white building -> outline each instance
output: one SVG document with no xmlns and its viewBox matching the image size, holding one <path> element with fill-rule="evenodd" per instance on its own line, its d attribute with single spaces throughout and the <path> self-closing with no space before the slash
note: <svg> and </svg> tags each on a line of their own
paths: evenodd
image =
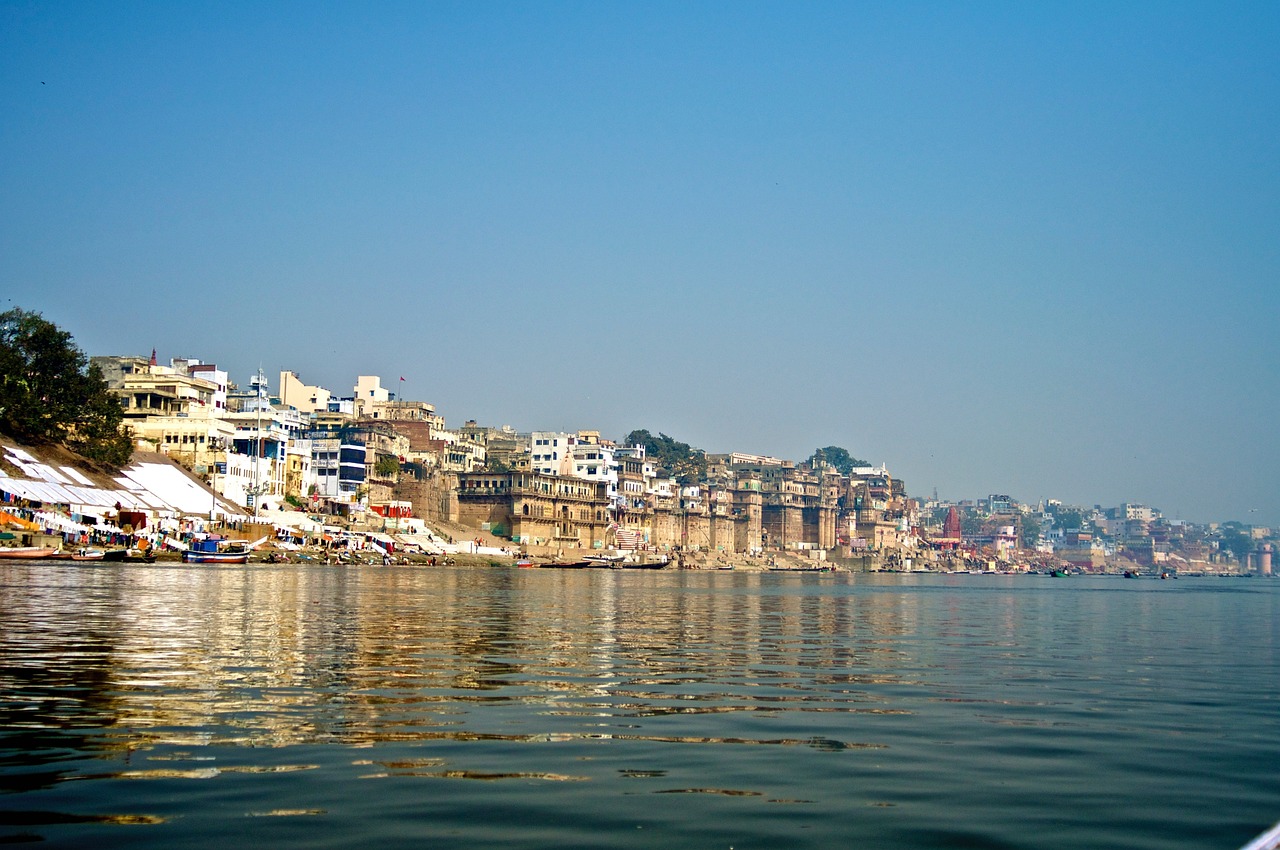
<svg viewBox="0 0 1280 850">
<path fill-rule="evenodd" d="M 646 496 L 653 490 L 653 483 L 657 476 L 653 463 L 647 460 L 645 447 L 641 445 L 619 447 L 613 452 L 619 468 L 618 504 L 627 508 L 643 507 L 646 503 Z"/>
<path fill-rule="evenodd" d="M 228 373 L 217 368 L 216 364 L 204 363 L 197 359 L 183 358 L 171 359 L 171 369 L 180 374 L 185 374 L 193 378 L 201 379 L 213 385 L 215 389 L 208 401 L 208 406 L 211 410 L 213 415 L 218 415 L 227 408 L 227 396 L 229 380 Z"/>
<path fill-rule="evenodd" d="M 362 375 L 357 377 L 353 395 L 356 414 L 361 417 L 366 416 L 375 404 L 385 404 L 390 400 L 391 392 L 382 386 L 380 376 L 366 376 Z"/>
<path fill-rule="evenodd" d="M 573 450 L 578 442 L 577 436 L 561 432 L 544 432 L 534 431 L 531 436 L 531 471 L 545 475 L 572 476 L 574 472 L 574 463 Z"/>
<path fill-rule="evenodd" d="M 585 443 L 577 442 L 570 450 L 573 476 L 586 480 L 606 483 L 608 495 L 612 504 L 617 504 L 619 490 L 619 467 L 614 455 L 615 450 L 612 445 L 602 445 L 598 443 Z"/>
<path fill-rule="evenodd" d="M 213 487 L 227 499 L 251 509 L 256 502 L 261 507 L 279 508 L 283 500 L 285 484 L 284 478 L 285 464 L 266 458 L 256 458 L 250 455 L 228 452 L 225 463 L 218 464 L 212 479 Z"/>
</svg>

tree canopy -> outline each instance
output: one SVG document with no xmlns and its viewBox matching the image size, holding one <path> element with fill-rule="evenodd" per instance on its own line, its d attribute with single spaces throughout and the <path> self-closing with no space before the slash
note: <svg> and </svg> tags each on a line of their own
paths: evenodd
<svg viewBox="0 0 1280 850">
<path fill-rule="evenodd" d="M 1256 543 L 1241 523 L 1233 521 L 1224 523 L 1220 531 L 1220 548 L 1230 552 L 1238 559 L 1242 560 L 1256 547 Z"/>
<path fill-rule="evenodd" d="M 110 394 L 98 366 L 92 365 L 66 332 L 36 313 L 16 308 L 0 314 L 0 430 L 15 438 L 34 442 L 61 443 L 87 457 L 117 467 L 124 465 L 133 452 L 130 432 L 121 428 L 122 411 L 116 399 Z"/>
<path fill-rule="evenodd" d="M 1032 549 L 1037 545 L 1041 532 L 1041 527 L 1039 521 L 1030 515 L 1021 515 L 1018 527 L 1019 539 L 1019 545 L 1025 549 Z"/>
<path fill-rule="evenodd" d="M 1080 512 L 1072 510 L 1059 510 L 1055 517 L 1055 525 L 1064 530 L 1084 530 L 1088 527 L 1084 518 Z"/>
<path fill-rule="evenodd" d="M 852 457 L 846 449 L 836 446 L 829 446 L 817 449 L 805 462 L 812 467 L 816 468 L 823 463 L 829 464 L 842 474 L 847 475 L 855 468 L 870 466 L 870 462 Z"/>
<path fill-rule="evenodd" d="M 707 474 L 707 464 L 705 452 L 678 441 L 660 432 L 656 437 L 647 430 L 632 430 L 624 440 L 625 445 L 644 445 L 647 458 L 666 473 L 682 484 L 692 484 L 705 481 Z"/>
</svg>

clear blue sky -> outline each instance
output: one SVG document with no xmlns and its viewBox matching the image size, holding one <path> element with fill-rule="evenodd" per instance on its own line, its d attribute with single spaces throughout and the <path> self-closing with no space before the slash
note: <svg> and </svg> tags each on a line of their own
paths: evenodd
<svg viewBox="0 0 1280 850">
<path fill-rule="evenodd" d="M 0 3 L 0 306 L 36 310 L 72 333 L 86 353 L 191 356 L 219 363 L 242 385 L 259 364 L 349 394 L 357 374 L 379 374 L 460 425 L 466 418 L 528 430 L 595 428 L 614 438 L 644 427 L 714 452 L 735 450 L 803 459 L 817 446 L 840 445 L 905 477 L 911 493 L 1150 504 L 1175 517 L 1280 524 L 1280 345 L 1280 3 L 374 3 Z"/>
</svg>

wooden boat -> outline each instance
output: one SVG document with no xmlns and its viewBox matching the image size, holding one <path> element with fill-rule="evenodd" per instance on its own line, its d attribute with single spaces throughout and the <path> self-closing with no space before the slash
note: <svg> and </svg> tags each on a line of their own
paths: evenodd
<svg viewBox="0 0 1280 850">
<path fill-rule="evenodd" d="M 268 537 L 263 537 L 251 543 L 238 540 L 233 541 L 217 538 L 211 538 L 193 543 L 191 548 L 183 552 L 183 562 L 188 563 L 204 563 L 247 564 L 250 555 L 257 547 L 267 541 Z"/>
<path fill-rule="evenodd" d="M 247 563 L 250 553 L 249 549 L 239 550 L 205 551 L 189 550 L 183 552 L 183 562 L 188 563 L 202 563 L 243 564 Z"/>
<path fill-rule="evenodd" d="M 57 557 L 60 550 L 49 547 L 0 547 L 0 559 L 41 559 Z"/>
<path fill-rule="evenodd" d="M 102 550 L 93 550 L 82 548 L 70 555 L 70 559 L 74 561 L 99 561 L 104 560 L 105 554 Z"/>
<path fill-rule="evenodd" d="M 101 560 L 109 562 L 142 563 L 154 563 L 157 554 L 152 550 L 143 550 L 128 548 L 108 550 L 102 554 Z"/>
</svg>

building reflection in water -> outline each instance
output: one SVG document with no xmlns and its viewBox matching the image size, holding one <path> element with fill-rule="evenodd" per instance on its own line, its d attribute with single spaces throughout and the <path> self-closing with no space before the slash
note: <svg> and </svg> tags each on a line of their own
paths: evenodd
<svg viewBox="0 0 1280 850">
<path fill-rule="evenodd" d="M 5 747 L 24 749 L 27 768 L 43 753 L 51 765 L 69 747 L 80 752 L 220 744 L 279 746 L 315 741 L 364 744 L 386 741 L 626 734 L 634 719 L 755 711 L 772 716 L 793 712 L 899 712 L 881 686 L 907 685 L 914 663 L 904 656 L 904 640 L 916 629 L 915 608 L 896 592 L 859 593 L 851 576 L 780 578 L 757 573 L 630 572 L 487 569 L 399 569 L 298 566 L 235 568 L 88 568 L 46 566 L 6 571 L 7 596 L 0 620 Z"/>
</svg>

